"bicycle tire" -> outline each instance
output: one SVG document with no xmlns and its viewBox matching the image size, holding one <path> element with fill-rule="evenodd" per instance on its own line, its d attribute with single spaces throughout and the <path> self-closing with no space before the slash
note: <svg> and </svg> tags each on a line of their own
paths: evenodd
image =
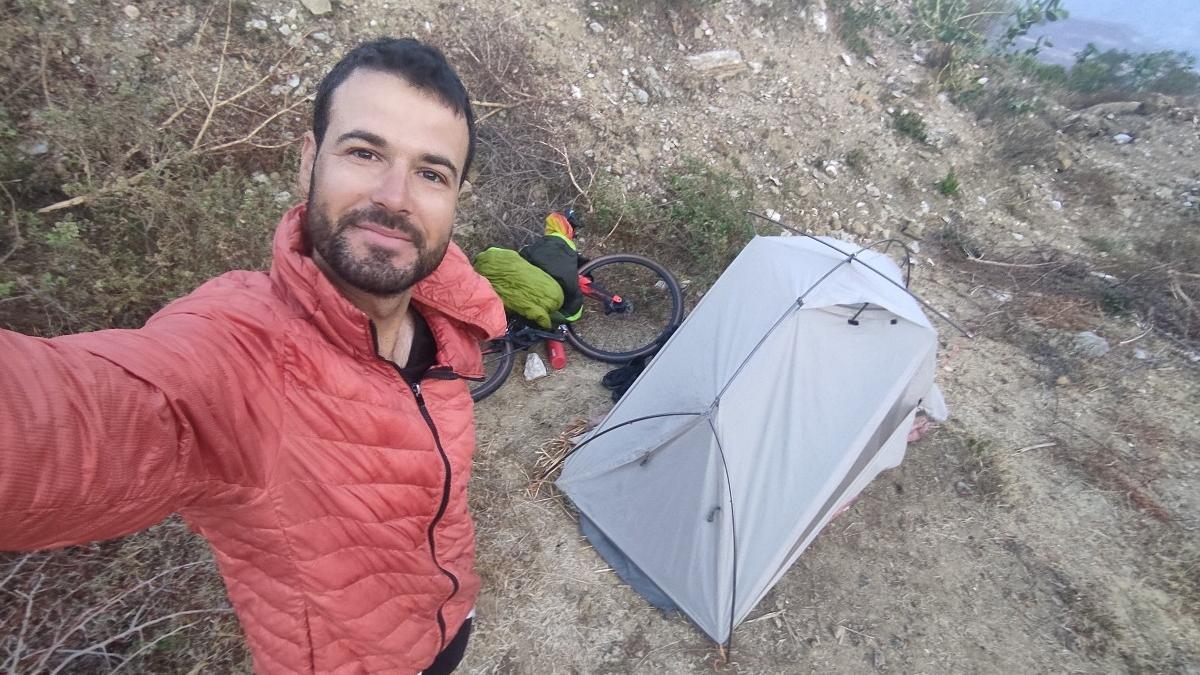
<svg viewBox="0 0 1200 675">
<path fill-rule="evenodd" d="M 624 363 L 655 352 L 682 322 L 684 312 L 682 290 L 675 278 L 663 266 L 652 260 L 636 254 L 612 254 L 593 259 L 580 268 L 579 275 L 593 277 L 608 275 L 614 277 L 604 283 L 615 283 L 613 290 L 633 303 L 630 315 L 606 314 L 595 299 L 586 298 L 583 313 L 578 321 L 568 324 L 567 339 L 578 351 L 594 359 L 611 363 Z M 639 321 L 635 335 L 629 317 L 637 313 L 640 304 L 644 309 L 635 321 Z M 599 343 L 601 335 L 619 347 Z M 620 286 L 636 276 L 634 287 Z"/>
<path fill-rule="evenodd" d="M 485 378 L 482 382 L 469 382 L 470 393 L 473 401 L 478 402 L 491 395 L 502 386 L 511 373 L 515 359 L 515 353 L 512 343 L 504 338 L 482 342 L 480 348 L 484 358 Z"/>
</svg>

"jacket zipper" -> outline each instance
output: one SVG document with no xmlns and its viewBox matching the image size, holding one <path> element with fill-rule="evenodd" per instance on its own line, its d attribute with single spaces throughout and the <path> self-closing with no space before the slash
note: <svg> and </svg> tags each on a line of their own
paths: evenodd
<svg viewBox="0 0 1200 675">
<path fill-rule="evenodd" d="M 444 615 L 445 604 L 456 595 L 460 587 L 460 582 L 454 574 L 442 566 L 437 557 L 435 537 L 435 530 L 447 509 L 450 496 L 452 468 L 441 442 L 439 433 L 424 400 L 419 381 L 411 381 L 405 377 L 400 367 L 392 361 L 379 357 L 390 365 L 407 385 L 413 394 L 420 413 L 431 432 L 444 469 L 444 477 L 442 495 L 438 509 L 427 530 L 427 535 L 431 556 L 435 566 L 453 583 L 450 595 L 439 605 L 436 616 L 440 637 L 440 649 L 444 648 L 446 643 L 446 623 Z M 370 329 L 374 352 L 378 355 L 378 338 L 373 320 L 370 324 Z"/>
</svg>

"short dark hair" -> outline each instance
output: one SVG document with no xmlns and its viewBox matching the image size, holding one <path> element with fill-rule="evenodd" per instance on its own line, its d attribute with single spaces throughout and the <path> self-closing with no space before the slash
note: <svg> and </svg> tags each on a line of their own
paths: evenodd
<svg viewBox="0 0 1200 675">
<path fill-rule="evenodd" d="M 313 131 L 317 147 L 321 145 L 330 120 L 332 94 L 355 70 L 368 69 L 396 75 L 415 88 L 434 95 L 449 108 L 465 117 L 469 135 L 468 155 L 461 172 L 460 185 L 465 181 L 475 153 L 476 139 L 474 114 L 467 91 L 456 73 L 439 49 L 409 38 L 380 38 L 360 45 L 345 55 L 322 80 L 317 88 L 313 113 Z"/>
</svg>

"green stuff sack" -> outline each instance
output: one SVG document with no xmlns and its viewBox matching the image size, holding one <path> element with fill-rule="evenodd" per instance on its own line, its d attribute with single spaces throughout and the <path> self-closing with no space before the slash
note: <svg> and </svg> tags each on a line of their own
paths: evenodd
<svg viewBox="0 0 1200 675">
<path fill-rule="evenodd" d="M 564 297 L 562 288 L 555 279 L 541 269 L 526 260 L 515 250 L 493 247 L 478 254 L 473 261 L 474 269 L 489 281 L 503 302 L 505 309 L 526 318 L 545 330 L 552 329 L 551 313 L 557 314 L 563 303 Z"/>
</svg>

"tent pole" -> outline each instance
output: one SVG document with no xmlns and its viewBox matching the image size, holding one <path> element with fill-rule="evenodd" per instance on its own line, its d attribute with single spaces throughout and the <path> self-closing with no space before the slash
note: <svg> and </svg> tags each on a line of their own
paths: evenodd
<svg viewBox="0 0 1200 675">
<path fill-rule="evenodd" d="M 614 430 L 639 422 L 663 417 L 686 416 L 703 416 L 707 413 L 697 412 L 676 412 L 674 413 L 662 413 L 640 417 L 626 421 L 604 430 L 591 436 L 569 450 L 558 460 L 547 469 L 542 477 L 547 477 L 561 466 L 574 453 L 592 441 Z"/>
<path fill-rule="evenodd" d="M 961 327 L 958 323 L 904 286 L 871 265 L 856 257 L 857 253 L 849 253 L 815 236 L 781 222 L 769 219 L 760 214 L 750 211 L 749 214 L 768 221 L 801 236 L 807 237 L 844 255 L 848 255 L 847 262 L 856 261 L 875 273 L 893 285 L 901 289 L 924 307 L 949 324 L 966 337 L 971 338 L 975 337 L 971 332 Z M 867 246 L 859 250 L 866 250 Z"/>
<path fill-rule="evenodd" d="M 720 456 L 725 477 L 729 504 L 733 560 L 731 576 L 731 589 L 730 624 L 729 633 L 726 643 L 727 649 L 731 652 L 735 624 L 737 601 L 737 579 L 738 557 L 738 546 L 735 511 L 732 489 L 732 483 L 722 443 L 711 416 L 706 416 L 707 420 Z"/>
</svg>

